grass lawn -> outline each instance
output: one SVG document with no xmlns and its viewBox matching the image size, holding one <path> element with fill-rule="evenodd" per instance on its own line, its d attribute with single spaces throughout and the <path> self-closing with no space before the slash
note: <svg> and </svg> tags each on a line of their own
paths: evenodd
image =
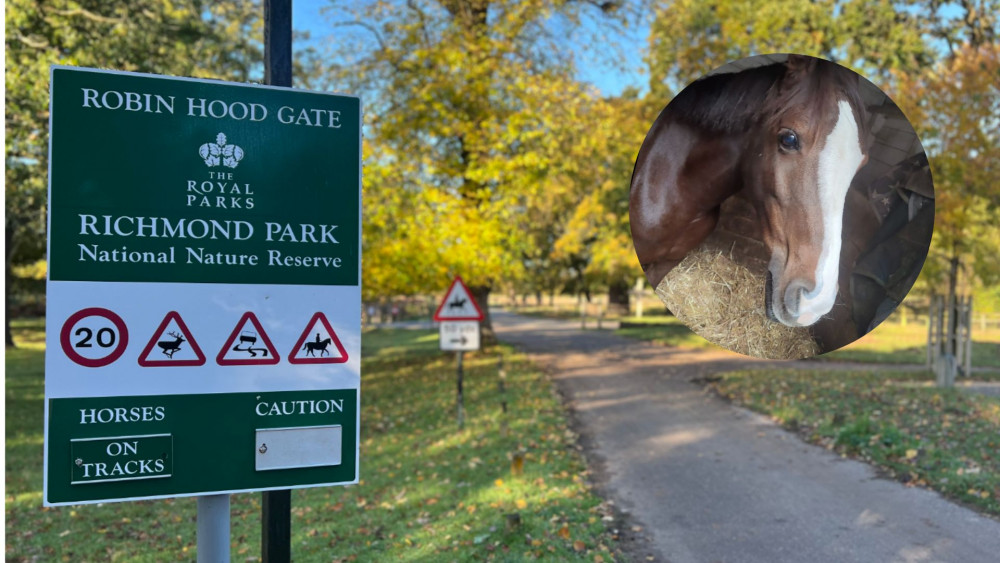
<svg viewBox="0 0 1000 563">
<path fill-rule="evenodd" d="M 622 317 L 621 322 L 630 325 L 619 328 L 616 333 L 620 335 L 654 342 L 662 345 L 692 348 L 713 348 L 718 349 L 719 347 L 693 332 L 683 323 L 672 316 Z"/>
<path fill-rule="evenodd" d="M 926 363 L 927 326 L 923 323 L 909 323 L 905 326 L 897 323 L 883 323 L 870 333 L 839 350 L 817 357 L 821 360 L 832 361 L 849 361 L 871 363 L 922 364 Z M 974 367 L 1000 368 L 1000 329 L 980 330 L 978 326 L 973 327 L 972 363 Z"/>
<path fill-rule="evenodd" d="M 925 324 L 912 322 L 905 325 L 894 323 L 883 323 L 872 332 L 844 348 L 816 357 L 820 361 L 827 361 L 923 365 L 926 361 L 926 347 L 927 329 Z M 642 318 L 630 317 L 621 319 L 623 323 L 640 324 L 645 326 L 630 326 L 621 328 L 616 332 L 621 335 L 656 342 L 664 345 L 697 348 L 711 348 L 716 346 L 694 333 L 674 317 L 664 316 L 647 316 Z M 981 330 L 973 326 L 973 367 L 1000 368 L 1000 329 Z"/>
<path fill-rule="evenodd" d="M 406 561 L 555 560 L 612 561 L 621 558 L 607 522 L 612 519 L 603 501 L 588 489 L 586 469 L 558 398 L 546 378 L 512 350 L 498 347 L 485 354 L 467 354 L 465 365 L 466 429 L 455 428 L 455 355 L 438 352 L 436 332 L 404 331 L 369 331 L 363 338 L 361 481 L 360 485 L 296 490 L 292 495 L 292 552 L 294 561 Z M 19 348 L 6 353 L 6 561 L 193 561 L 196 556 L 196 502 L 193 498 L 42 508 L 43 394 L 43 325 L 36 319 L 14 322 Z M 231 549 L 233 562 L 260 560 L 260 493 L 232 495 Z M 503 353 L 507 369 L 508 416 L 501 415 L 496 366 L 498 355 Z"/>
<path fill-rule="evenodd" d="M 875 464 L 895 478 L 916 486 L 925 486 L 1000 517 L 1000 399 L 924 386 L 910 374 L 889 372 L 796 370 L 744 370 L 725 374 L 712 385 L 719 393 L 737 403 L 771 416 L 787 428 L 797 431 L 807 440 Z"/>
</svg>

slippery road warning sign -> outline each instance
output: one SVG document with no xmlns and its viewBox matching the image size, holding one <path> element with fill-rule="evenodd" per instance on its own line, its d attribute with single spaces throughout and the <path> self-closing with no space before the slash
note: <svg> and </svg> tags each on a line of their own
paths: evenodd
<svg viewBox="0 0 1000 563">
<path fill-rule="evenodd" d="M 288 361 L 293 364 L 307 364 L 342 363 L 348 361 L 348 354 L 323 312 L 318 312 L 313 315 L 288 357 Z"/>
<path fill-rule="evenodd" d="M 220 494 L 359 483 L 361 315 L 361 109 L 358 97 L 265 86 L 54 66 L 50 76 L 45 385 L 44 504 L 49 506 Z M 133 111 L 137 95 L 148 111 Z"/>
<path fill-rule="evenodd" d="M 217 356 L 217 363 L 224 366 L 243 365 L 269 365 L 278 363 L 280 358 L 274 346 L 255 315 L 251 312 L 245 312 Z"/>
<path fill-rule="evenodd" d="M 475 321 L 481 321 L 485 318 L 478 305 L 471 295 L 471 293 L 460 277 L 456 276 L 433 317 L 434 321 L 456 321 L 460 320 Z"/>
<path fill-rule="evenodd" d="M 170 311 L 157 328 L 143 350 L 138 359 L 138 364 L 143 367 L 186 366 L 199 366 L 205 364 L 206 358 L 192 334 L 177 311 Z"/>
</svg>

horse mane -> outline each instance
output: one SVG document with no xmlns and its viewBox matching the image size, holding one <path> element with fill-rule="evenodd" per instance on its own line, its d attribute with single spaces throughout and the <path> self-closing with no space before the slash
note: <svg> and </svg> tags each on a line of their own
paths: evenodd
<svg viewBox="0 0 1000 563">
<path fill-rule="evenodd" d="M 672 118 L 689 125 L 711 131 L 727 133 L 737 133 L 745 131 L 760 118 L 759 110 L 775 84 L 783 78 L 787 70 L 785 64 L 780 63 L 749 69 L 734 73 L 717 74 L 700 78 L 681 91 L 666 107 Z"/>
<path fill-rule="evenodd" d="M 857 77 L 852 72 L 826 60 L 794 55 L 787 62 L 770 64 L 733 73 L 716 74 L 696 80 L 673 99 L 665 110 L 674 120 L 706 130 L 723 133 L 740 133 L 746 131 L 761 119 L 770 119 L 777 110 L 796 102 L 798 98 L 821 90 L 818 84 L 831 79 L 836 86 L 834 90 L 843 94 L 855 111 L 862 139 L 867 137 L 867 113 L 857 85 Z M 786 83 L 793 83 L 789 88 Z"/>
<path fill-rule="evenodd" d="M 786 73 L 782 80 L 766 99 L 762 111 L 765 123 L 775 119 L 783 108 L 798 104 L 821 103 L 830 96 L 839 94 L 846 98 L 854 111 L 860 139 L 866 139 L 868 132 L 868 121 L 866 107 L 859 90 L 857 74 L 833 62 L 811 57 L 792 55 L 785 64 L 787 68 Z M 824 84 L 833 84 L 832 88 L 823 88 Z"/>
</svg>

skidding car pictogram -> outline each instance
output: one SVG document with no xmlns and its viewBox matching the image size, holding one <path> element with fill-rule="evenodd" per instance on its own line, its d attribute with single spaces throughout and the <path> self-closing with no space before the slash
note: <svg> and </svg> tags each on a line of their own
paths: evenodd
<svg viewBox="0 0 1000 563">
<path fill-rule="evenodd" d="M 268 354 L 268 350 L 266 347 L 256 348 L 252 347 L 257 343 L 257 333 L 254 331 L 242 331 L 239 337 L 239 343 L 233 346 L 232 350 L 239 352 L 248 352 L 251 357 L 256 357 L 258 351 L 266 358 Z M 247 345 L 244 349 L 242 345 Z"/>
</svg>

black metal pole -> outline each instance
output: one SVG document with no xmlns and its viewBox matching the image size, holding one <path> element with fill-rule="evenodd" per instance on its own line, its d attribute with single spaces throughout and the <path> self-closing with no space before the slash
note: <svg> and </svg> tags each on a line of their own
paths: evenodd
<svg viewBox="0 0 1000 563">
<path fill-rule="evenodd" d="M 265 84 L 290 87 L 292 83 L 292 23 L 291 0 L 264 0 L 264 34 L 265 48 L 264 53 L 265 75 Z"/>
<path fill-rule="evenodd" d="M 464 425 L 464 408 L 463 385 L 463 351 L 457 351 L 457 408 L 458 428 L 461 429 Z"/>
<path fill-rule="evenodd" d="M 264 0 L 264 52 L 265 84 L 290 87 L 292 83 L 292 0 Z M 262 530 L 261 539 L 263 563 L 289 563 L 291 559 L 291 491 L 287 489 L 262 492 Z"/>
</svg>

